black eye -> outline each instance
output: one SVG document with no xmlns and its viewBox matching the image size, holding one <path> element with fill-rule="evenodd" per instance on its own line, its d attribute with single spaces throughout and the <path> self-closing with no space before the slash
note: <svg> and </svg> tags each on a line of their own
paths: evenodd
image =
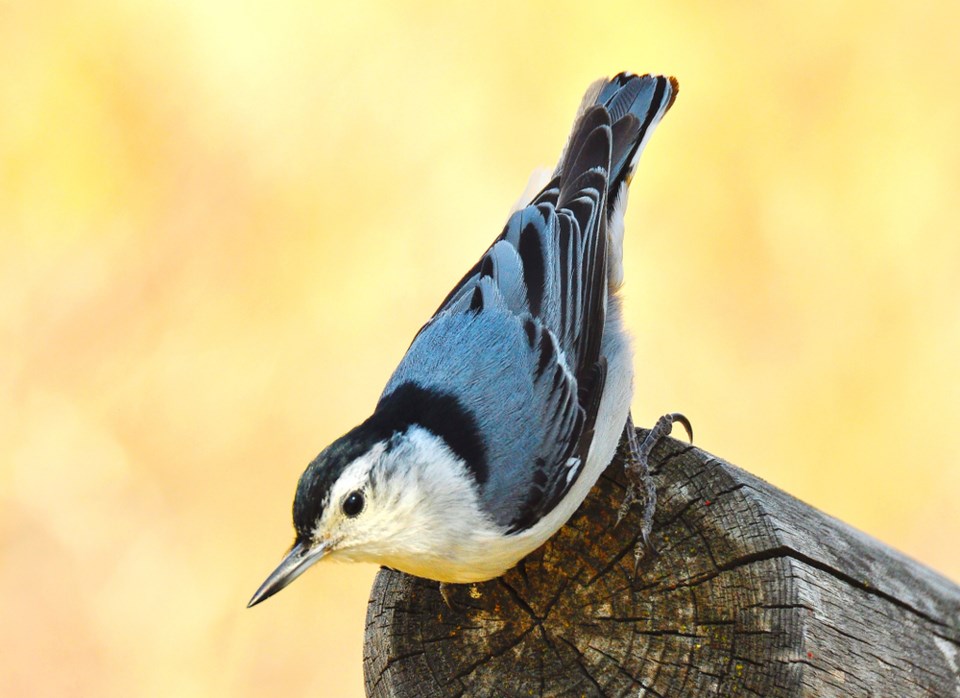
<svg viewBox="0 0 960 698">
<path fill-rule="evenodd" d="M 342 504 L 342 512 L 348 517 L 355 517 L 361 512 L 364 506 L 364 497 L 361 491 L 354 491 L 345 498 Z"/>
</svg>

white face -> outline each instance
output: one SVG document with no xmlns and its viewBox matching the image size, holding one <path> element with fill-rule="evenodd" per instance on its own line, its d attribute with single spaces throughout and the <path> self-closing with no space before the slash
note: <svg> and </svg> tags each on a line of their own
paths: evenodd
<svg viewBox="0 0 960 698">
<path fill-rule="evenodd" d="M 330 490 L 329 499 L 313 532 L 313 545 L 326 547 L 328 556 L 334 559 L 374 562 L 414 573 L 423 572 L 423 565 L 430 566 L 433 559 L 456 558 L 460 547 L 469 544 L 471 533 L 484 524 L 471 478 L 462 462 L 436 437 L 425 430 L 414 427 L 388 449 L 386 443 L 380 443 L 348 465 Z"/>
<path fill-rule="evenodd" d="M 377 534 L 375 524 L 378 509 L 382 510 L 385 503 L 379 486 L 374 484 L 374 470 L 380 470 L 387 448 L 385 443 L 380 443 L 348 465 L 330 490 L 328 502 L 314 528 L 313 541 L 314 545 L 323 545 L 332 554 L 357 547 Z"/>
</svg>

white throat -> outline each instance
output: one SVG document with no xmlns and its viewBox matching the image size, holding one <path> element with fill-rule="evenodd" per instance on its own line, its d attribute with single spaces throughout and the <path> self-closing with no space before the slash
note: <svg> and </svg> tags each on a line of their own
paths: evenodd
<svg viewBox="0 0 960 698">
<path fill-rule="evenodd" d="M 494 550 L 501 531 L 480 508 L 474 480 L 463 461 L 438 437 L 422 427 L 414 426 L 396 443 L 380 452 L 379 462 L 370 469 L 369 503 L 356 539 L 346 540 L 329 556 L 334 559 L 374 562 L 418 576 L 453 582 L 470 581 L 495 576 L 504 570 L 497 561 L 493 561 L 491 574 L 490 551 Z M 370 464 L 359 462 L 344 471 L 342 479 L 349 477 L 351 468 L 370 468 Z"/>
</svg>

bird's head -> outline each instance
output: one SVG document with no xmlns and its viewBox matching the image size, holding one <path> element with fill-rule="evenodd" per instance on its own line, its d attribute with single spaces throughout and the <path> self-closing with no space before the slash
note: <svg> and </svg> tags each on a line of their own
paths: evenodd
<svg viewBox="0 0 960 698">
<path fill-rule="evenodd" d="M 293 506 L 295 542 L 276 569 L 259 588 L 248 605 L 255 605 L 286 587 L 321 558 L 374 562 L 416 573 L 431 569 L 431 559 L 451 554 L 465 537 L 463 528 L 475 522 L 466 513 L 478 518 L 476 479 L 468 473 L 459 436 L 452 439 L 456 447 L 451 447 L 448 439 L 438 434 L 439 424 L 424 425 L 427 419 L 409 419 L 417 410 L 392 410 L 389 402 L 382 405 L 372 417 L 328 446 L 310 463 L 299 480 Z"/>
<path fill-rule="evenodd" d="M 295 538 L 294 544 L 276 569 L 256 592 L 249 605 L 255 605 L 286 587 L 317 561 L 325 557 L 359 552 L 367 541 L 384 535 L 383 522 L 388 493 L 382 470 L 384 461 L 400 437 L 378 439 L 361 425 L 328 446 L 309 464 L 298 482 L 293 507 Z"/>
</svg>

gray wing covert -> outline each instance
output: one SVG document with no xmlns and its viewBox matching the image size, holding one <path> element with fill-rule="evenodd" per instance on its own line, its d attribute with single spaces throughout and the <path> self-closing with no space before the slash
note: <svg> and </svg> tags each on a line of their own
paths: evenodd
<svg viewBox="0 0 960 698">
<path fill-rule="evenodd" d="M 553 509 L 576 480 L 589 451 L 607 367 L 600 354 L 608 290 L 607 267 L 606 201 L 613 135 L 608 112 L 602 107 L 587 108 L 576 124 L 556 175 L 527 207 L 513 213 L 501 235 L 452 291 L 414 341 L 414 346 L 435 323 L 444 324 L 455 316 L 509 313 L 517 318 L 525 335 L 530 360 L 530 413 L 524 416 L 528 433 L 535 434 L 533 451 L 519 455 L 521 462 L 492 463 L 488 495 L 506 497 L 510 502 L 488 501 L 489 508 L 511 518 L 496 517 L 512 531 L 524 531 Z M 498 389 L 496 382 L 486 388 Z"/>
</svg>

